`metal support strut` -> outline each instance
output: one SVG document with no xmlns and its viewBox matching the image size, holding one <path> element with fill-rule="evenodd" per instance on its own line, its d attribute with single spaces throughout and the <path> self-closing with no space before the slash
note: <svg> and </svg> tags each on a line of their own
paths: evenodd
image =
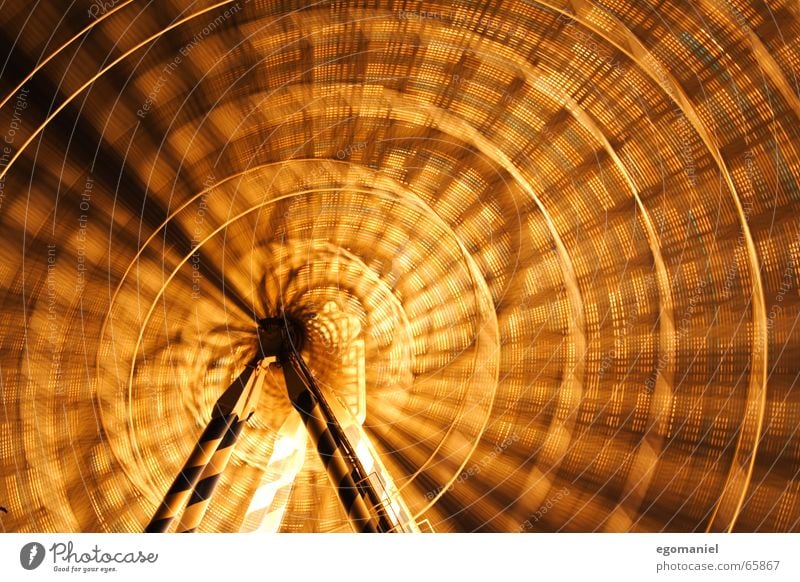
<svg viewBox="0 0 800 582">
<path fill-rule="evenodd" d="M 260 354 L 249 362 L 245 369 L 216 402 L 209 423 L 201 435 L 187 461 L 175 479 L 145 530 L 150 533 L 166 532 L 185 505 L 176 531 L 193 533 L 201 523 L 215 488 L 230 459 L 234 447 L 246 420 L 255 409 L 265 374 L 271 364 L 278 364 L 282 370 L 290 400 L 312 440 L 352 526 L 358 532 L 396 532 L 400 525 L 390 518 L 382 498 L 355 452 L 353 446 L 299 353 L 303 339 L 302 326 L 288 318 L 267 318 L 259 321 Z"/>
<path fill-rule="evenodd" d="M 244 370 L 215 403 L 210 421 L 204 430 L 185 464 L 167 492 L 162 503 L 145 529 L 145 533 L 162 533 L 167 531 L 182 508 L 186 506 L 177 531 L 184 532 L 194 532 L 202 519 L 217 483 L 229 460 L 234 446 L 246 420 L 256 407 L 262 381 L 268 365 L 276 359 L 259 356 L 249 362 Z"/>
<path fill-rule="evenodd" d="M 381 500 L 380 494 L 376 491 L 345 433 L 299 353 L 302 337 L 301 330 L 290 321 L 280 318 L 261 320 L 261 326 L 268 338 L 282 333 L 282 341 L 272 343 L 281 345 L 276 355 L 281 365 L 291 403 L 300 416 L 312 440 L 351 524 L 357 532 L 394 532 L 395 526 L 389 518 Z"/>
</svg>

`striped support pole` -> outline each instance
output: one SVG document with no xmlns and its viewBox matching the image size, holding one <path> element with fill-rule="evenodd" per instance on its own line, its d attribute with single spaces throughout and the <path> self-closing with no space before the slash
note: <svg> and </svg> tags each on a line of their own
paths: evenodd
<svg viewBox="0 0 800 582">
<path fill-rule="evenodd" d="M 366 476 L 358 461 L 349 449 L 346 437 L 321 396 L 316 394 L 317 390 L 310 375 L 304 368 L 298 354 L 285 358 L 283 370 L 290 399 L 294 408 L 298 411 L 309 435 L 317 450 L 321 460 L 353 527 L 356 531 L 374 533 L 391 531 L 392 525 L 378 509 L 366 483 Z"/>
<path fill-rule="evenodd" d="M 216 415 L 209 423 L 199 439 L 189 458 L 171 486 L 153 518 L 145 529 L 145 533 L 161 533 L 166 532 L 174 519 L 191 495 L 192 490 L 226 434 L 230 428 L 234 415 Z"/>
<path fill-rule="evenodd" d="M 246 421 L 239 419 L 237 415 L 233 414 L 227 430 L 210 460 L 205 466 L 189 498 L 186 508 L 181 517 L 177 531 L 184 533 L 191 533 L 195 532 L 203 518 L 208 507 L 211 498 L 218 482 L 229 461 L 238 438 Z"/>
<path fill-rule="evenodd" d="M 154 516 L 145 529 L 146 533 L 165 533 L 177 515 L 188 501 L 188 505 L 179 524 L 179 531 L 194 531 L 205 513 L 208 502 L 221 473 L 226 467 L 236 441 L 245 423 L 249 413 L 255 410 L 263 379 L 263 373 L 271 362 L 275 361 L 275 357 L 257 357 L 248 363 L 241 375 L 234 381 L 216 402 L 211 419 L 183 468 L 176 478 Z"/>
</svg>

